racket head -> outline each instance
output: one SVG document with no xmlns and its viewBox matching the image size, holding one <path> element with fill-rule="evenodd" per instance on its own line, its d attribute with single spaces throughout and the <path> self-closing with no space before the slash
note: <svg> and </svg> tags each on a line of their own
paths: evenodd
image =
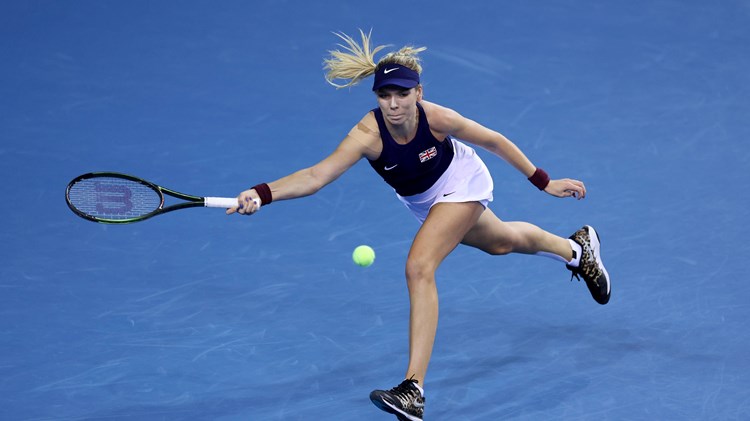
<svg viewBox="0 0 750 421">
<path fill-rule="evenodd" d="M 81 175 L 71 180 L 66 189 L 66 202 L 72 211 L 82 218 L 99 223 L 120 224 L 142 221 L 160 213 L 164 205 L 164 196 L 159 186 L 134 176 L 112 172 L 95 172 Z"/>
</svg>

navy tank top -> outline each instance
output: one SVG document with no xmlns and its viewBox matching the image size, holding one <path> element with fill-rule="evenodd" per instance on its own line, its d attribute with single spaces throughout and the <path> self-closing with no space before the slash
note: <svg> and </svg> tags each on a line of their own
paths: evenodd
<svg viewBox="0 0 750 421">
<path fill-rule="evenodd" d="M 417 102 L 419 113 L 417 133 L 411 141 L 404 145 L 397 143 L 390 134 L 385 123 L 382 112 L 378 107 L 372 110 L 377 121 L 383 146 L 381 154 L 377 160 L 368 160 L 373 169 L 401 196 L 409 196 L 422 193 L 430 188 L 446 170 L 451 163 L 454 153 L 453 146 L 450 138 L 440 141 L 433 136 L 426 118 L 423 107 Z"/>
</svg>

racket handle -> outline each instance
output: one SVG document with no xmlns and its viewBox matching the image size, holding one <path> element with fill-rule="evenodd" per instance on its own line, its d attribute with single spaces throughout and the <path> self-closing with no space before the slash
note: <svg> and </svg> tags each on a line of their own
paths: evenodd
<svg viewBox="0 0 750 421">
<path fill-rule="evenodd" d="M 208 197 L 204 197 L 204 206 L 207 207 L 219 208 L 223 208 L 227 209 L 237 207 L 239 203 L 237 198 Z M 259 206 L 259 203 L 257 199 L 253 199 L 255 203 Z"/>
</svg>

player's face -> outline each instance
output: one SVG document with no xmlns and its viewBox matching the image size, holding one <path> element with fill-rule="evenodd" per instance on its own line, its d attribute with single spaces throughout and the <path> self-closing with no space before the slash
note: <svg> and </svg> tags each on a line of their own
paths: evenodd
<svg viewBox="0 0 750 421">
<path fill-rule="evenodd" d="M 414 121 L 417 112 L 416 103 L 421 100 L 422 92 L 422 87 L 418 86 L 410 89 L 405 89 L 391 86 L 387 86 L 375 92 L 379 106 L 385 119 L 393 126 L 399 126 L 410 121 Z"/>
</svg>

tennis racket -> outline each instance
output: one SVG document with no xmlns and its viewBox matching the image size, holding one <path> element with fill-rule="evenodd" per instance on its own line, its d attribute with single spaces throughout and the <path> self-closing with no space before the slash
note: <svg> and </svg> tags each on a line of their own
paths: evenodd
<svg viewBox="0 0 750 421">
<path fill-rule="evenodd" d="M 80 217 L 95 222 L 110 224 L 124 224 L 142 221 L 158 215 L 180 209 L 195 207 L 234 208 L 238 206 L 238 198 L 202 197 L 184 194 L 171 190 L 134 176 L 112 172 L 96 172 L 81 175 L 73 179 L 66 188 L 66 201 L 71 210 Z M 183 201 L 166 207 L 165 207 L 165 194 Z"/>
</svg>

